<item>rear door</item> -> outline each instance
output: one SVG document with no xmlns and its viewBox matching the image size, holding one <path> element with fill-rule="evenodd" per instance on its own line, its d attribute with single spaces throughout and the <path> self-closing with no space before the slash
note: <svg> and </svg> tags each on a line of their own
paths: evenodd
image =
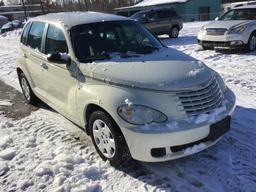
<svg viewBox="0 0 256 192">
<path fill-rule="evenodd" d="M 44 76 L 44 70 L 43 61 L 44 55 L 42 52 L 42 41 L 46 28 L 46 24 L 43 22 L 39 22 L 35 21 L 37 22 L 32 22 L 27 38 L 27 47 L 23 52 L 23 56 L 26 60 L 26 67 L 29 74 L 34 92 L 44 98 L 46 98 L 47 93 L 46 95 Z"/>
<path fill-rule="evenodd" d="M 47 68 L 47 73 L 45 73 L 45 77 L 47 96 L 48 101 L 56 110 L 60 112 L 67 117 L 71 119 L 75 111 L 75 96 L 78 83 L 76 76 L 76 72 L 72 69 L 75 69 L 75 63 L 72 63 L 69 65 L 62 63 L 49 62 L 47 59 L 47 55 L 53 53 L 64 53 L 68 54 L 69 51 L 65 35 L 63 30 L 55 25 L 49 24 L 48 29 L 46 35 L 44 49 L 45 56 L 43 61 Z"/>
<path fill-rule="evenodd" d="M 157 13 L 158 19 L 159 33 L 162 34 L 168 33 L 170 32 L 171 26 L 172 21 L 171 14 L 170 10 L 158 10 Z"/>
</svg>

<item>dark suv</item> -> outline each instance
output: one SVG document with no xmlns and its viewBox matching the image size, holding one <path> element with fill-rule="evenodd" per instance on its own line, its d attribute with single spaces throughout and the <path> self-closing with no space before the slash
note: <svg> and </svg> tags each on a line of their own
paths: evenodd
<svg viewBox="0 0 256 192">
<path fill-rule="evenodd" d="M 176 11 L 172 9 L 153 9 L 151 10 L 141 11 L 134 14 L 129 18 L 131 18 L 141 23 L 146 27 L 153 33 L 156 35 L 168 34 L 171 38 L 177 38 L 179 34 L 179 32 L 183 27 L 183 22 L 182 18 L 178 15 Z"/>
</svg>

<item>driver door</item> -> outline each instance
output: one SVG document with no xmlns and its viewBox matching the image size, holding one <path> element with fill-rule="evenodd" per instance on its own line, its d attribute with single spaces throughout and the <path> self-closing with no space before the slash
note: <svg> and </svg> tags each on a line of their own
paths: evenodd
<svg viewBox="0 0 256 192">
<path fill-rule="evenodd" d="M 47 55 L 53 53 L 59 52 L 60 53 L 68 53 L 68 48 L 65 35 L 63 31 L 59 28 L 53 25 L 49 24 L 45 40 L 45 46 L 44 51 L 45 55 L 44 62 L 45 68 L 47 72 L 44 77 L 47 94 L 47 99 L 54 108 L 65 116 L 69 118 L 74 119 L 71 117 L 75 116 L 76 111 L 75 107 L 76 93 L 78 82 L 75 77 L 77 76 L 71 69 L 76 63 L 72 63 L 69 65 L 65 63 L 59 63 L 51 62 L 47 60 Z"/>
</svg>

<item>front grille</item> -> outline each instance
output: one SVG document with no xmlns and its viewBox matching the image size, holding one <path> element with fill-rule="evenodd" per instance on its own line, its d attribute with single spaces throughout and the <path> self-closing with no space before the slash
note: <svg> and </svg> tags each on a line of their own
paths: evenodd
<svg viewBox="0 0 256 192">
<path fill-rule="evenodd" d="M 222 102 L 223 96 L 222 92 L 215 78 L 214 77 L 204 85 L 202 87 L 193 89 L 194 90 L 189 90 L 178 92 L 175 94 L 178 96 L 180 104 L 184 109 L 187 115 L 190 116 L 199 115 L 205 113 L 209 113 L 213 111 L 216 108 L 220 106 Z"/>
<path fill-rule="evenodd" d="M 207 34 L 207 35 L 218 36 L 224 35 L 227 30 L 228 29 L 220 28 L 208 28 L 207 30 L 206 28 Z"/>
</svg>

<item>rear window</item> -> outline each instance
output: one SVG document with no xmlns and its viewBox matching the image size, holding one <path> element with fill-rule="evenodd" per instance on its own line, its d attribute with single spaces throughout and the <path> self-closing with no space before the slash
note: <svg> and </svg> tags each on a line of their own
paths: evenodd
<svg viewBox="0 0 256 192">
<path fill-rule="evenodd" d="M 45 27 L 45 23 L 41 22 L 33 22 L 31 28 L 29 32 L 27 41 L 27 45 L 34 49 L 38 49 L 39 51 L 41 50 L 42 38 L 44 31 Z"/>
<path fill-rule="evenodd" d="M 27 44 L 28 33 L 31 25 L 31 23 L 30 23 L 26 24 L 26 25 L 22 33 L 21 38 L 21 43 L 25 45 Z"/>
</svg>

